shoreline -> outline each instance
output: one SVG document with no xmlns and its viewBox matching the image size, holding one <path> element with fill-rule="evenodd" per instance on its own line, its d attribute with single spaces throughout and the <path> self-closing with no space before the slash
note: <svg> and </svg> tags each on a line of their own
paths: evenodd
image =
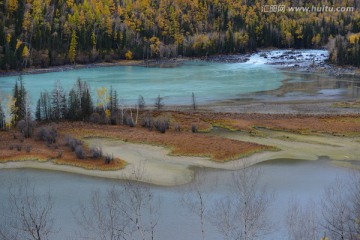
<svg viewBox="0 0 360 240">
<path fill-rule="evenodd" d="M 359 138 L 344 137 L 325 135 L 321 136 L 315 135 L 306 135 L 270 130 L 265 131 L 271 135 L 267 137 L 256 137 L 240 132 L 231 132 L 221 129 L 208 134 L 227 138 L 262 144 L 271 144 L 281 150 L 279 151 L 264 151 L 259 153 L 255 153 L 249 156 L 222 163 L 217 162 L 205 157 L 179 156 L 169 155 L 170 149 L 163 147 L 137 143 L 126 142 L 110 138 L 90 138 L 85 140 L 87 145 L 94 145 L 101 146 L 104 152 L 124 159 L 128 164 L 124 169 L 107 171 L 97 170 L 90 170 L 68 165 L 60 165 L 51 161 L 41 162 L 28 160 L 24 161 L 12 161 L 4 163 L 0 163 L 0 169 L 6 169 L 29 168 L 52 171 L 58 171 L 103 178 L 123 180 L 133 180 L 165 187 L 182 185 L 190 183 L 194 178 L 195 171 L 194 168 L 208 168 L 222 170 L 233 170 L 254 165 L 263 162 L 280 159 L 316 161 L 325 156 L 329 158 L 329 163 L 347 163 L 346 167 L 355 168 L 357 164 L 352 164 L 351 162 L 359 161 L 356 156 L 360 156 L 359 142 Z M 139 175 L 133 173 L 137 171 L 142 173 L 139 179 Z"/>
<path fill-rule="evenodd" d="M 124 160 L 129 164 L 124 169 L 107 171 L 97 170 L 89 170 L 74 166 L 56 164 L 53 160 L 41 163 L 36 161 L 11 161 L 4 163 L 0 163 L 0 169 L 29 168 L 66 172 L 104 178 L 138 180 L 144 182 L 162 186 L 173 186 L 186 184 L 192 181 L 195 173 L 193 167 L 233 170 L 246 166 L 254 165 L 261 162 L 279 159 L 297 159 L 313 161 L 323 156 L 328 156 L 332 162 L 340 161 L 344 163 L 350 159 L 354 161 L 360 160 L 355 156 L 360 156 L 360 138 L 342 137 L 328 135 L 324 136 L 306 135 L 272 130 L 254 129 L 259 136 L 248 136 L 240 130 L 233 132 L 220 131 L 207 133 L 209 134 L 229 139 L 275 147 L 281 151 L 263 151 L 223 163 L 212 161 L 207 157 L 178 156 L 170 155 L 171 149 L 157 146 L 111 139 L 99 139 L 93 137 L 84 141 L 90 145 L 94 139 L 96 146 L 102 146 L 105 153 L 112 154 L 116 157 Z M 360 112 L 360 107 L 349 108 L 335 105 L 343 100 L 347 101 L 351 100 L 342 98 L 330 99 L 283 99 L 279 102 L 275 96 L 269 100 L 265 96 L 281 92 L 281 88 L 262 93 L 265 97 L 259 99 L 255 93 L 248 99 L 232 99 L 199 105 L 200 111 L 206 112 L 235 114 L 239 113 L 248 114 L 281 114 L 290 116 L 305 115 L 318 117 L 323 115 L 340 116 L 354 115 L 359 116 Z M 244 54 L 240 55 L 228 55 L 214 56 L 215 59 L 189 58 L 144 61 L 140 60 L 130 61 L 120 61 L 112 63 L 100 63 L 85 65 L 64 66 L 42 69 L 29 69 L 26 74 L 34 74 L 65 71 L 75 69 L 117 66 L 142 66 L 146 63 L 148 67 L 175 67 L 184 61 L 197 60 L 225 62 L 233 57 L 239 62 L 244 61 L 253 55 Z M 288 64 L 285 60 L 283 64 L 269 64 L 288 71 L 294 68 L 298 72 L 307 71 L 308 66 L 284 66 Z M 215 118 L 215 126 L 223 124 L 222 130 L 228 124 L 227 128 L 243 124 L 244 119 L 234 118 L 233 120 L 239 120 L 239 123 L 233 122 L 223 123 Z M 185 113 L 195 113 L 189 110 L 189 106 L 177 106 L 167 105 L 164 110 L 181 111 Z M 135 168 L 145 167 L 149 174 L 138 179 L 133 174 Z M 270 50 L 263 50 L 255 54 L 259 57 Z M 317 71 L 320 70 L 315 66 L 312 70 Z M 10 74 L 19 75 L 18 71 Z"/>
<path fill-rule="evenodd" d="M 46 68 L 34 67 L 27 68 L 21 71 L 13 70 L 8 71 L 2 70 L 0 72 L 0 77 L 13 76 L 17 76 L 23 74 L 37 74 L 66 71 L 80 69 L 104 67 L 129 66 L 156 67 L 175 67 L 185 61 L 194 61 L 198 60 L 202 61 L 224 63 L 243 63 L 249 61 L 250 57 L 256 54 L 268 57 L 265 55 L 273 51 L 284 51 L 285 58 L 279 61 L 264 63 L 284 70 L 313 73 L 324 73 L 330 76 L 341 77 L 349 77 L 360 78 L 360 69 L 352 66 L 338 66 L 328 62 L 328 60 L 317 63 L 311 64 L 304 60 L 298 64 L 288 65 L 288 60 L 293 59 L 293 54 L 300 52 L 323 50 L 325 49 L 270 49 L 260 49 L 256 51 L 248 53 L 230 54 L 220 54 L 198 57 L 182 57 L 157 59 L 135 60 L 118 60 L 110 62 L 99 62 L 86 64 L 82 64 L 55 66 L 51 66 Z"/>
</svg>

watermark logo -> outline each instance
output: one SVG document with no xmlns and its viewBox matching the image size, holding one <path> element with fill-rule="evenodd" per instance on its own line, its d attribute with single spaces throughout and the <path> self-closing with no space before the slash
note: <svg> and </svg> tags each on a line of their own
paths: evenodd
<svg viewBox="0 0 360 240">
<path fill-rule="evenodd" d="M 301 7 L 297 7 L 291 6 L 287 7 L 284 5 L 263 5 L 261 9 L 263 13 L 268 13 L 287 12 L 309 12 L 307 13 L 314 12 L 318 13 L 327 12 L 354 12 L 356 8 L 352 7 L 339 7 L 321 6 Z"/>
<path fill-rule="evenodd" d="M 286 6 L 284 5 L 265 5 L 263 6 L 262 7 L 262 12 L 285 12 L 286 8 Z"/>
</svg>

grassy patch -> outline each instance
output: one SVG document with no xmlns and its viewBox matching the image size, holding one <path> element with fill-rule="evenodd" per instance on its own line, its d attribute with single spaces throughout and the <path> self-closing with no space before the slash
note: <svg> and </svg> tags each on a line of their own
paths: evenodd
<svg viewBox="0 0 360 240">
<path fill-rule="evenodd" d="M 82 139 L 91 137 L 96 138 L 106 137 L 134 143 L 140 143 L 164 147 L 170 149 L 170 154 L 178 156 L 189 156 L 208 157 L 212 160 L 220 162 L 223 162 L 250 155 L 257 152 L 270 150 L 274 150 L 274 147 L 252 143 L 229 139 L 215 136 L 211 136 L 199 133 L 181 132 L 169 131 L 164 134 L 159 133 L 155 131 L 149 131 L 140 127 L 131 128 L 120 126 L 103 126 L 87 124 L 82 124 L 81 128 L 75 124 L 74 122 L 72 127 L 62 128 L 65 134 L 72 134 L 72 135 Z"/>
<path fill-rule="evenodd" d="M 5 156 L 1 156 L 0 159 L 0 163 L 13 162 L 31 161 L 46 162 L 50 160 L 47 157 L 39 155 L 33 155 L 19 154 L 15 154 L 17 155 Z"/>
<path fill-rule="evenodd" d="M 342 108 L 360 108 L 360 101 L 356 101 L 352 102 L 339 102 L 335 103 L 332 105 L 333 107 Z"/>
<path fill-rule="evenodd" d="M 118 159 L 114 159 L 114 161 L 108 164 L 104 164 L 104 160 L 99 160 L 87 159 L 83 160 L 67 159 L 57 159 L 53 161 L 55 162 L 53 163 L 60 165 L 65 165 L 78 167 L 83 168 L 89 170 L 100 170 L 105 171 L 118 170 L 122 169 L 126 166 L 126 162 L 122 160 Z"/>
</svg>

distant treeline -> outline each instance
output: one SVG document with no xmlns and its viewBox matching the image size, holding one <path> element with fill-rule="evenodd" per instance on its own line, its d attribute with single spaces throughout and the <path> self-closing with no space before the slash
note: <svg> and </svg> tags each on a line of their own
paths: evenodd
<svg viewBox="0 0 360 240">
<path fill-rule="evenodd" d="M 297 0 L 287 1 L 265 0 L 109 0 L 5 0 L 0 2 L 0 68 L 5 70 L 12 69 L 20 69 L 31 66 L 43 67 L 77 63 L 85 63 L 123 59 L 141 59 L 184 56 L 204 56 L 215 54 L 240 53 L 266 47 L 289 48 L 319 48 L 335 38 L 339 39 L 333 54 L 333 61 L 339 64 L 351 64 L 358 65 L 358 43 L 351 43 L 348 38 L 349 34 L 360 32 L 360 16 L 357 0 Z M 310 6 L 354 7 L 354 12 L 298 12 L 294 11 L 276 12 L 263 12 L 264 5 Z M 341 57 L 350 53 L 352 57 Z"/>
</svg>

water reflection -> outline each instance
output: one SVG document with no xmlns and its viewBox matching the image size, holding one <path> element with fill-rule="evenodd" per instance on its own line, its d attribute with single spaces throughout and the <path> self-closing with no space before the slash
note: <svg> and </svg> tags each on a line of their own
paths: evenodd
<svg viewBox="0 0 360 240">
<path fill-rule="evenodd" d="M 271 214 L 271 219 L 277 225 L 274 233 L 264 239 L 286 239 L 286 230 L 284 226 L 284 218 L 289 198 L 296 197 L 300 203 L 305 203 L 310 199 L 317 201 L 321 198 L 324 186 L 332 182 L 337 177 L 347 177 L 349 170 L 329 165 L 327 161 L 304 161 L 280 160 L 258 164 L 264 170 L 258 186 L 265 184 L 276 192 L 276 196 Z M 43 191 L 51 190 L 55 203 L 54 208 L 55 224 L 61 229 L 53 239 L 63 239 L 68 236 L 73 237 L 74 232 L 79 229 L 77 224 L 73 217 L 72 212 L 77 209 L 79 203 L 86 203 L 94 189 L 99 189 L 103 191 L 115 185 L 122 186 L 122 181 L 100 179 L 64 173 L 22 169 L 24 170 L 0 170 L 0 192 L 2 201 L 0 213 L 7 209 L 7 187 L 22 176 L 28 178 L 32 183 Z M 175 240 L 192 239 L 200 239 L 200 227 L 198 217 L 179 204 L 179 200 L 188 186 L 171 187 L 171 188 L 151 186 L 154 196 L 161 199 L 160 219 L 156 233 L 156 239 L 171 239 Z M 202 188 L 214 197 L 220 197 L 230 192 L 229 184 L 231 180 L 231 171 L 202 169 L 197 172 L 203 176 Z M 215 240 L 222 238 L 211 224 L 206 222 L 206 239 Z M 7 219 L 0 218 L 0 224 Z"/>
</svg>

